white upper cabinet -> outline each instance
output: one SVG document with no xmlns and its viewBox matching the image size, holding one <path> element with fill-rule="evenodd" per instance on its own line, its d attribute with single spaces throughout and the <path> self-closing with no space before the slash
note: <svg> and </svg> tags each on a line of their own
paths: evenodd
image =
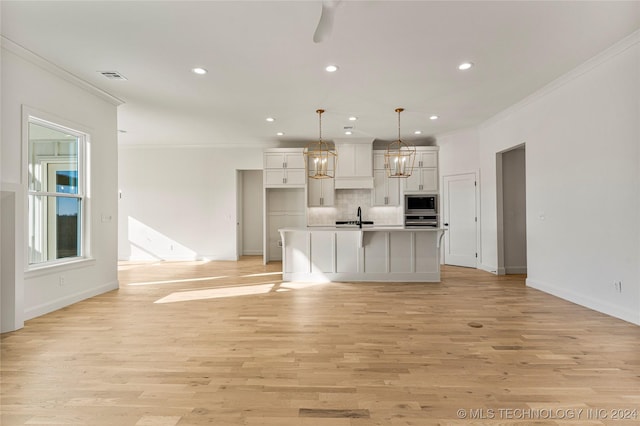
<svg viewBox="0 0 640 426">
<path fill-rule="evenodd" d="M 412 175 L 404 180 L 404 193 L 438 193 L 439 189 L 438 154 L 439 147 L 416 147 L 416 157 L 413 170 Z"/>
<path fill-rule="evenodd" d="M 307 203 L 308 207 L 329 207 L 334 205 L 335 183 L 334 178 L 330 178 L 316 179 L 307 177 Z M 333 174 L 334 169 L 332 160 L 329 164 L 328 170 Z M 309 160 L 310 163 L 313 160 Z"/>
<path fill-rule="evenodd" d="M 398 206 L 400 203 L 400 179 L 387 177 L 387 171 L 385 167 L 384 155 L 386 151 L 373 151 L 374 163 L 374 187 L 372 190 L 372 206 Z"/>
<path fill-rule="evenodd" d="M 372 151 L 373 139 L 352 139 L 334 140 L 337 152 L 337 163 L 335 175 L 335 188 L 340 189 L 369 189 L 373 188 L 373 164 Z"/>
<path fill-rule="evenodd" d="M 304 165 L 303 149 L 275 149 L 264 150 L 264 187 L 304 187 L 306 182 L 306 171 Z"/>
<path fill-rule="evenodd" d="M 334 179 L 329 178 L 323 179 L 315 179 L 309 178 L 307 183 L 308 207 L 329 207 L 334 205 Z"/>
</svg>

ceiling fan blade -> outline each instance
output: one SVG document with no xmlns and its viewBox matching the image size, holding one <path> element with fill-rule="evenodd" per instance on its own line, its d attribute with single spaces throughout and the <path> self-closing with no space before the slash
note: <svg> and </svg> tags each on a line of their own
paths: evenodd
<svg viewBox="0 0 640 426">
<path fill-rule="evenodd" d="M 313 39 L 314 43 L 320 43 L 328 39 L 331 33 L 333 25 L 335 8 L 340 1 L 330 1 L 324 0 L 322 4 L 321 16 L 314 34 Z"/>
</svg>

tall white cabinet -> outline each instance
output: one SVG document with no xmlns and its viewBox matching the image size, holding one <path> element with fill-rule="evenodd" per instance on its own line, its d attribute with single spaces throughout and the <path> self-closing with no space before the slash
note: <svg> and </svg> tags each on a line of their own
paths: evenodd
<svg viewBox="0 0 640 426">
<path fill-rule="evenodd" d="M 275 149 L 265 149 L 263 161 L 264 168 L 263 172 L 264 196 L 263 259 L 265 264 L 270 261 L 282 259 L 282 243 L 278 229 L 291 226 L 302 227 L 306 226 L 305 203 L 305 193 L 306 175 L 303 152 L 303 148 L 287 149 Z"/>
</svg>

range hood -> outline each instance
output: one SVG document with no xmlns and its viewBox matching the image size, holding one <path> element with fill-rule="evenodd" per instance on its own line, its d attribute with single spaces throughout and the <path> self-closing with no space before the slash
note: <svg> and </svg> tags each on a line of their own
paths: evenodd
<svg viewBox="0 0 640 426">
<path fill-rule="evenodd" d="M 374 181 L 373 174 L 373 145 L 374 139 L 370 138 L 347 138 L 345 139 L 335 139 L 334 141 L 337 153 L 337 162 L 335 174 L 335 189 L 372 189 Z"/>
</svg>

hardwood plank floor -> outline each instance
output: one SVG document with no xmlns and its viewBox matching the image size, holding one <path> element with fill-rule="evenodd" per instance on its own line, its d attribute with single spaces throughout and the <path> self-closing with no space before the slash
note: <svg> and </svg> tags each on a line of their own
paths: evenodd
<svg viewBox="0 0 640 426">
<path fill-rule="evenodd" d="M 526 287 L 523 276 L 497 276 L 474 269 L 443 267 L 442 283 L 282 283 L 279 263 L 262 266 L 260 257 L 248 257 L 238 262 L 191 262 L 121 263 L 119 275 L 120 289 L 27 322 L 24 329 L 1 336 L 1 425 L 65 425 L 172 426 L 176 425 L 371 426 L 502 424 L 640 424 L 640 328 Z"/>
</svg>

